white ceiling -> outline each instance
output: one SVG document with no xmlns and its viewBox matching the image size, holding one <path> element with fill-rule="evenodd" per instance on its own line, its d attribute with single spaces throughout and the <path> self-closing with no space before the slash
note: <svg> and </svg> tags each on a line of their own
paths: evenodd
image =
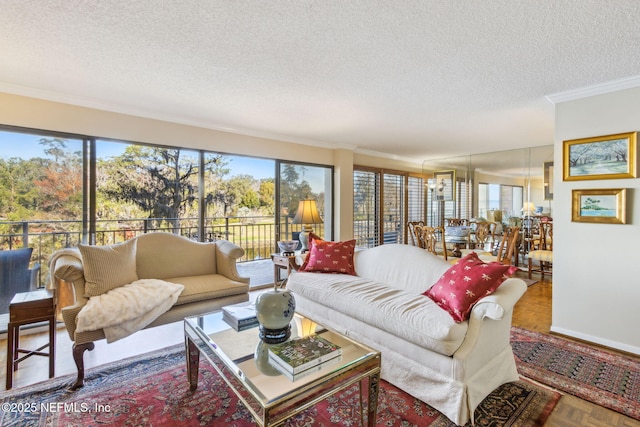
<svg viewBox="0 0 640 427">
<path fill-rule="evenodd" d="M 247 134 L 330 147 L 344 147 L 413 161 L 553 144 L 553 105 L 545 96 L 613 82 L 613 88 L 640 85 L 640 2 L 636 0 L 480 0 L 472 1 L 328 0 L 252 1 L 223 0 L 137 1 L 1 0 L 0 5 L 0 91 Z"/>
</svg>

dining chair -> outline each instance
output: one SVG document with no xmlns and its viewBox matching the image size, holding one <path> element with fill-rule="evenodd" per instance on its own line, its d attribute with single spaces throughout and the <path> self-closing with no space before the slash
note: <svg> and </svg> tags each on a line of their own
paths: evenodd
<svg viewBox="0 0 640 427">
<path fill-rule="evenodd" d="M 494 255 L 493 252 L 489 252 L 484 250 L 480 251 L 473 249 L 462 249 L 462 255 L 463 257 L 474 251 L 478 254 L 478 258 L 485 262 L 498 262 L 505 265 L 512 265 L 517 255 L 518 241 L 520 233 L 520 228 L 518 227 L 511 226 L 505 228 L 498 244 L 497 255 Z"/>
<path fill-rule="evenodd" d="M 553 253 L 553 222 L 543 222 L 541 221 L 538 226 L 538 233 L 536 237 L 532 242 L 532 250 L 527 254 L 528 260 L 528 278 L 531 279 L 533 272 L 539 272 L 543 278 L 545 274 L 552 275 Z M 535 268 L 534 261 L 535 261 L 539 267 Z"/>
<path fill-rule="evenodd" d="M 407 224 L 409 240 L 412 246 L 419 246 L 418 243 L 418 237 L 416 233 L 416 228 L 414 227 L 418 226 L 421 227 L 425 225 L 423 221 L 411 221 L 407 223 Z"/>
<path fill-rule="evenodd" d="M 421 240 L 424 244 L 423 248 L 437 256 L 442 256 L 446 261 L 448 258 L 448 251 L 445 243 L 443 239 L 444 233 L 444 227 L 432 227 L 426 226 L 421 228 L 422 233 Z"/>
<path fill-rule="evenodd" d="M 468 247 L 474 250 L 478 245 L 482 250 L 486 249 L 487 242 L 491 241 L 491 248 L 492 250 L 495 243 L 495 233 L 497 225 L 495 222 L 477 221 L 472 221 L 470 224 L 472 231 L 468 236 L 469 240 Z"/>
<path fill-rule="evenodd" d="M 520 232 L 520 228 L 515 226 L 506 227 L 499 245 L 497 254 L 496 261 L 506 265 L 512 265 L 514 259 L 517 254 L 518 240 Z"/>
</svg>

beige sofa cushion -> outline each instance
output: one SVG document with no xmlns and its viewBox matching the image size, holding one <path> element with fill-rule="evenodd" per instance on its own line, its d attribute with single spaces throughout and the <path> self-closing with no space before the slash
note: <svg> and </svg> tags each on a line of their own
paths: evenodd
<svg viewBox="0 0 640 427">
<path fill-rule="evenodd" d="M 218 273 L 216 265 L 216 246 L 214 242 L 204 243 L 196 242 L 185 237 L 169 233 L 157 232 L 142 235 L 137 237 L 137 273 L 140 279 L 147 278 L 154 278 L 168 281 L 172 277 L 195 276 Z"/>
<path fill-rule="evenodd" d="M 79 245 L 79 249 L 82 256 L 82 260 L 84 268 L 85 284 L 85 296 L 89 297 L 103 294 L 113 289 L 138 280 L 136 269 L 136 240 L 134 239 L 119 244 L 104 246 L 99 246 Z"/>
<path fill-rule="evenodd" d="M 222 275 L 216 274 L 207 274 L 206 275 L 175 277 L 165 279 L 166 281 L 184 285 L 184 289 L 175 305 L 187 304 L 189 303 L 238 294 L 247 293 L 250 286 L 246 283 L 231 280 Z"/>
</svg>

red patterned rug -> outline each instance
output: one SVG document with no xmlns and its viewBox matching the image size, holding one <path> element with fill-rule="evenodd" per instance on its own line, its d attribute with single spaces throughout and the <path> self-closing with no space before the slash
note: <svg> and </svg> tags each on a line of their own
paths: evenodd
<svg viewBox="0 0 640 427">
<path fill-rule="evenodd" d="M 594 348 L 566 339 L 552 335 L 543 334 L 513 327 L 511 333 L 511 343 L 515 354 L 518 371 L 521 375 L 596 404 L 624 414 L 640 421 L 640 362 L 637 358 L 627 357 Z"/>
<path fill-rule="evenodd" d="M 251 416 L 216 372 L 203 360 L 201 364 L 199 385 L 195 392 L 190 392 L 187 385 L 184 349 L 174 347 L 151 355 L 145 355 L 89 370 L 85 387 L 75 392 L 66 390 L 74 378 L 68 376 L 3 393 L 0 425 L 39 426 L 214 426 L 236 427 L 255 426 Z M 476 411 L 476 426 L 542 426 L 560 398 L 560 394 L 524 381 L 502 385 L 484 401 Z M 377 425 L 388 427 L 454 427 L 453 423 L 432 408 L 382 380 L 378 408 Z M 360 425 L 358 385 L 318 404 L 286 422 L 286 427 L 335 426 L 350 427 Z"/>
</svg>

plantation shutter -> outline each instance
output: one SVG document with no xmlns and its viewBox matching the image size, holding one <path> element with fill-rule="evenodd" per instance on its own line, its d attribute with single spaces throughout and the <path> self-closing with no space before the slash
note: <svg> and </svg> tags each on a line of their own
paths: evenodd
<svg viewBox="0 0 640 427">
<path fill-rule="evenodd" d="M 353 229 L 357 247 L 368 248 L 379 245 L 379 211 L 380 201 L 379 197 L 380 191 L 380 175 L 374 172 L 357 170 L 354 173 L 354 220 Z"/>
</svg>

